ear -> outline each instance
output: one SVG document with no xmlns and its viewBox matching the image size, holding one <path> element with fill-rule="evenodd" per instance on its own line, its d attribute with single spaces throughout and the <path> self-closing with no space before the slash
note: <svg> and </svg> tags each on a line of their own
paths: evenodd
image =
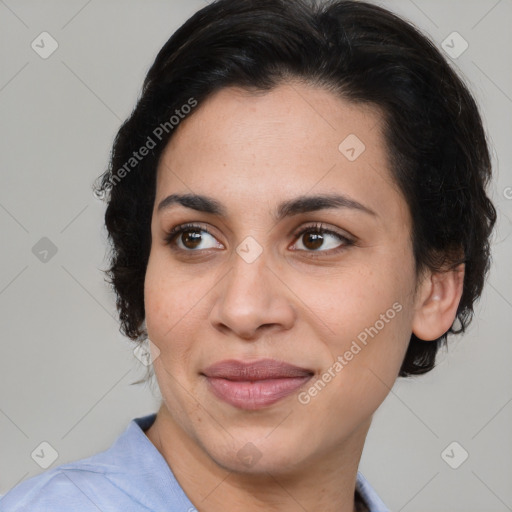
<svg viewBox="0 0 512 512">
<path fill-rule="evenodd" d="M 423 280 L 418 291 L 412 325 L 412 332 L 419 338 L 426 341 L 435 340 L 445 333 L 453 324 L 463 291 L 463 287 L 465 268 L 464 264 L 460 264 L 455 269 L 436 273 L 430 272 Z"/>
</svg>

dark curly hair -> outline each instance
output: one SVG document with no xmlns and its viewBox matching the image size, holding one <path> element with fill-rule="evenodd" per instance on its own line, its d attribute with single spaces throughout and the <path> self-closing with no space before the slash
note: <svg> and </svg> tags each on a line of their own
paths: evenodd
<svg viewBox="0 0 512 512">
<path fill-rule="evenodd" d="M 180 119 L 213 93 L 226 86 L 236 86 L 255 91 L 267 91 L 288 80 L 297 80 L 327 89 L 354 104 L 367 104 L 378 108 L 383 117 L 385 129 L 384 137 L 391 164 L 390 170 L 410 209 L 413 225 L 411 234 L 417 275 L 426 269 L 441 271 L 466 263 L 463 291 L 454 322 L 448 331 L 435 341 L 424 341 L 412 334 L 399 376 L 427 373 L 434 367 L 437 352 L 449 333 L 457 334 L 465 331 L 473 316 L 473 304 L 480 296 L 490 263 L 490 238 L 496 219 L 496 211 L 485 190 L 491 176 L 490 155 L 479 111 L 470 92 L 433 44 L 411 24 L 381 7 L 360 1 L 338 0 L 317 3 L 313 0 L 217 0 L 196 13 L 175 32 L 160 50 L 144 81 L 141 95 L 133 112 L 120 128 L 115 139 L 108 168 L 95 185 L 95 194 L 107 202 L 105 222 L 111 244 L 110 267 L 106 272 L 116 293 L 122 333 L 139 342 L 145 339 L 144 281 L 151 243 L 151 219 L 155 196 L 157 166 L 162 153 Z"/>
</svg>

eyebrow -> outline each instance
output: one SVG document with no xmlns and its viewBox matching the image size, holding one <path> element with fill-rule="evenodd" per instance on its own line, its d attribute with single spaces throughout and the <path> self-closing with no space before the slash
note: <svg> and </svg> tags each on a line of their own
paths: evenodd
<svg viewBox="0 0 512 512">
<path fill-rule="evenodd" d="M 273 216 L 275 221 L 279 221 L 286 217 L 294 216 L 298 214 L 316 211 L 324 209 L 335 209 L 344 208 L 357 210 L 374 216 L 378 215 L 368 207 L 353 199 L 341 194 L 322 194 L 320 195 L 303 195 L 290 200 L 285 201 L 279 204 Z M 228 217 L 226 208 L 219 202 L 213 198 L 204 195 L 194 194 L 171 194 L 160 202 L 157 208 L 158 213 L 177 204 L 198 211 L 224 217 Z"/>
</svg>

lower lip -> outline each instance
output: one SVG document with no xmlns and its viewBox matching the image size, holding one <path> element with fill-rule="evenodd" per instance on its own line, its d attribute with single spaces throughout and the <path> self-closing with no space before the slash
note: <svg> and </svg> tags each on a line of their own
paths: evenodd
<svg viewBox="0 0 512 512">
<path fill-rule="evenodd" d="M 240 409 L 255 410 L 269 406 L 288 396 L 296 391 L 308 381 L 311 379 L 311 375 L 306 377 L 282 378 L 270 379 L 251 382 L 247 381 L 233 381 L 221 378 L 207 377 L 207 380 L 214 395 L 220 399 Z"/>
</svg>

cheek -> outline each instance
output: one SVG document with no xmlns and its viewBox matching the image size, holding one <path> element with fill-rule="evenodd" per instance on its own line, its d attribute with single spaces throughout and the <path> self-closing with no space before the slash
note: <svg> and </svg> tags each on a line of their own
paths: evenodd
<svg viewBox="0 0 512 512">
<path fill-rule="evenodd" d="M 407 265 L 403 265 L 402 272 L 381 261 L 378 269 L 375 264 L 361 265 L 357 268 L 348 268 L 327 274 L 320 279 L 311 279 L 302 277 L 294 284 L 294 288 L 311 311 L 315 313 L 317 319 L 316 324 L 333 346 L 343 349 L 348 339 L 355 339 L 359 337 L 362 341 L 372 334 L 384 334 L 398 327 L 399 322 L 404 320 L 403 312 L 410 304 L 409 289 L 411 285 L 412 274 L 406 269 Z"/>
<path fill-rule="evenodd" d="M 182 372 L 187 367 L 181 363 L 188 359 L 193 347 L 191 340 L 197 340 L 196 329 L 205 323 L 198 320 L 207 318 L 208 304 L 208 294 L 215 285 L 218 279 L 213 273 L 209 273 L 198 279 L 193 272 L 187 272 L 173 264 L 166 253 L 164 248 L 152 248 L 146 272 L 144 287 L 144 295 L 146 323 L 149 338 L 159 347 L 161 360 L 168 366 L 179 366 L 177 371 Z"/>
<path fill-rule="evenodd" d="M 311 307 L 322 321 L 316 322 L 318 338 L 323 340 L 330 357 L 324 369 L 330 390 L 326 395 L 324 404 L 330 404 L 334 407 L 341 403 L 364 404 L 366 410 L 376 409 L 388 393 L 396 379 L 410 339 L 413 308 L 411 289 L 414 283 L 413 265 L 407 260 L 403 260 L 399 266 L 390 260 L 382 260 L 382 265 L 378 268 L 369 265 L 352 272 L 348 269 L 341 275 L 335 275 L 316 288 L 317 292 L 308 294 Z M 323 389 L 321 382 L 317 388 Z"/>
<path fill-rule="evenodd" d="M 193 294 L 182 275 L 178 272 L 173 271 L 165 261 L 165 257 L 152 249 L 145 276 L 144 291 L 144 298 L 147 330 L 150 338 L 162 352 L 166 350 L 170 340 L 175 339 L 175 332 L 183 327 L 187 314 L 191 309 L 189 302 L 194 300 Z"/>
<path fill-rule="evenodd" d="M 410 335 L 407 318 L 410 313 L 397 301 L 382 310 L 388 323 L 377 316 L 364 312 L 359 312 L 359 319 L 345 317 L 348 325 L 360 324 L 356 330 L 352 327 L 339 331 L 339 337 L 331 337 L 330 352 L 333 359 L 298 397 L 311 418 L 320 418 L 314 422 L 329 430 L 336 431 L 350 431 L 374 413 L 388 395 L 397 377 L 406 350 Z M 347 330 L 356 334 L 346 335 Z M 381 310 L 376 306 L 375 311 Z"/>
</svg>

